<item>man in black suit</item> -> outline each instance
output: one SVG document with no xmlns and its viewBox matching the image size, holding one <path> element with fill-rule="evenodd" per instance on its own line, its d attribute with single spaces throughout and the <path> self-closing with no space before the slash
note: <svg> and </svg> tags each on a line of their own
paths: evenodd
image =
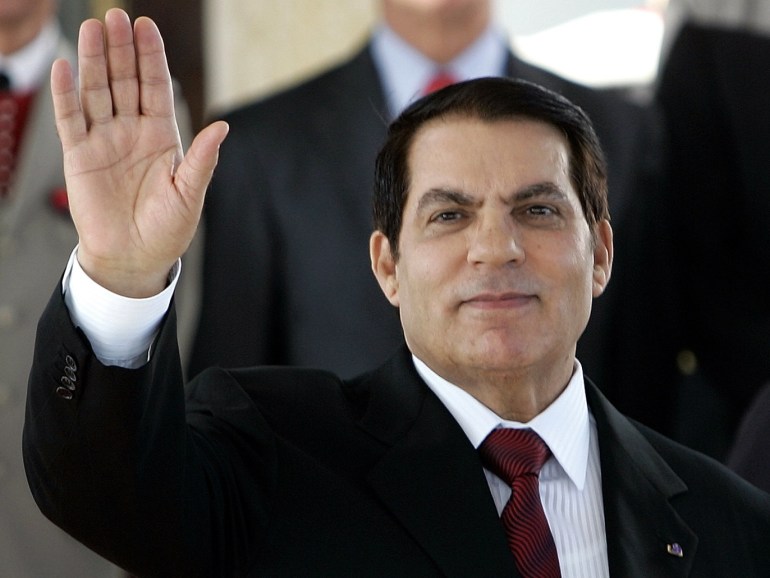
<svg viewBox="0 0 770 578">
<path fill-rule="evenodd" d="M 400 313 L 406 345 L 381 367 L 347 381 L 320 369 L 274 368 L 204 371 L 183 390 L 171 299 L 181 255 L 192 238 L 226 126 L 219 121 L 202 130 L 183 159 L 175 126 L 169 77 L 157 28 L 146 18 L 132 23 L 121 10 L 110 10 L 105 23 L 85 22 L 80 39 L 80 94 L 63 61 L 53 67 L 52 87 L 79 245 L 41 321 L 29 389 L 24 452 L 32 492 L 45 514 L 93 549 L 140 576 L 625 576 L 767 576 L 769 571 L 770 498 L 714 462 L 623 418 L 584 376 L 575 356 L 576 343 L 588 320 L 592 301 L 608 285 L 613 259 L 612 230 L 608 221 L 605 161 L 588 117 L 569 101 L 532 83 L 495 78 L 459 83 L 409 107 L 392 126 L 376 165 L 371 265 L 381 290 Z M 526 454 L 540 463 L 509 482 L 488 455 L 494 439 L 511 435 L 534 442 Z M 518 536 L 528 531 L 537 526 L 537 548 L 523 548 Z M 530 572 L 530 566 L 548 562 L 551 573 Z M 504 461 L 510 465 L 524 452 L 516 450 Z"/>
<path fill-rule="evenodd" d="M 385 360 L 403 341 L 398 318 L 382 299 L 361 248 L 371 232 L 372 165 L 389 123 L 411 99 L 418 97 L 436 70 L 448 72 L 457 80 L 483 76 L 508 76 L 526 79 L 557 91 L 584 108 L 594 122 L 608 158 L 611 208 L 616 224 L 626 220 L 628 202 L 640 182 L 653 126 L 645 110 L 613 93 L 584 87 L 521 61 L 510 52 L 506 36 L 492 23 L 490 0 L 427 3 L 410 0 L 382 0 L 382 20 L 363 49 L 346 62 L 292 89 L 232 111 L 222 117 L 232 126 L 204 207 L 204 264 L 200 321 L 190 362 L 190 376 L 212 365 L 228 367 L 274 364 L 320 367 L 350 377 Z M 606 340 L 619 285 L 601 299 L 579 347 L 580 359 L 602 386 Z M 615 240 L 624 251 L 622 236 Z"/>
</svg>

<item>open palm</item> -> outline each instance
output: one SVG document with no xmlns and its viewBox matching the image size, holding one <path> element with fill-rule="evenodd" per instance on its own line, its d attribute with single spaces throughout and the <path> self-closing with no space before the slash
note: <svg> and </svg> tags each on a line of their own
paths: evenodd
<svg viewBox="0 0 770 578">
<path fill-rule="evenodd" d="M 79 90 L 66 61 L 56 61 L 52 71 L 52 88 L 57 126 L 64 151 L 64 168 L 73 219 L 79 234 L 78 261 L 93 279 L 112 291 L 132 297 L 148 296 L 162 289 L 170 267 L 187 248 L 197 227 L 206 188 L 216 162 L 219 147 L 227 132 L 225 123 L 216 123 L 201 131 L 184 157 L 174 115 L 172 86 L 160 33 L 154 23 L 146 18 L 138 18 L 133 27 L 125 12 L 113 8 L 107 13 L 104 24 L 91 19 L 82 25 L 78 44 Z"/>
</svg>

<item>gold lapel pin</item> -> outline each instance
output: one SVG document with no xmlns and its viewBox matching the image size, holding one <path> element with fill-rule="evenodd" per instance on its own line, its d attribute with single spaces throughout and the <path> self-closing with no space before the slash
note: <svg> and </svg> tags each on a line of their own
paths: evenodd
<svg viewBox="0 0 770 578">
<path fill-rule="evenodd" d="M 683 550 L 680 544 L 674 543 L 667 544 L 667 553 L 674 556 L 681 558 L 683 557 Z"/>
</svg>

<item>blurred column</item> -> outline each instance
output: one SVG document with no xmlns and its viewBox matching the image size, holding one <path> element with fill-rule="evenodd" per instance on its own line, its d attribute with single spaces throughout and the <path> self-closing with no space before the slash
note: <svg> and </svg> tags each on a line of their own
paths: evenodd
<svg viewBox="0 0 770 578">
<path fill-rule="evenodd" d="M 171 74 L 181 85 L 184 99 L 188 105 L 193 131 L 197 132 L 202 126 L 205 116 L 204 87 L 205 80 L 202 11 L 202 0 L 125 0 L 123 4 L 132 17 L 148 16 L 156 22 L 163 36 Z M 97 2 L 116 4 L 114 0 L 91 0 Z"/>
</svg>

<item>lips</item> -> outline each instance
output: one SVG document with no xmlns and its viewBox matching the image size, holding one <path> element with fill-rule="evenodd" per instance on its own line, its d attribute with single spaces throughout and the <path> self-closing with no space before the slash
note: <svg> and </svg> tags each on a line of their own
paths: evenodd
<svg viewBox="0 0 770 578">
<path fill-rule="evenodd" d="M 462 301 L 462 305 L 467 305 L 481 309 L 507 309 L 523 307 L 530 303 L 538 297 L 533 294 L 509 292 L 503 293 L 481 293 Z"/>
</svg>

